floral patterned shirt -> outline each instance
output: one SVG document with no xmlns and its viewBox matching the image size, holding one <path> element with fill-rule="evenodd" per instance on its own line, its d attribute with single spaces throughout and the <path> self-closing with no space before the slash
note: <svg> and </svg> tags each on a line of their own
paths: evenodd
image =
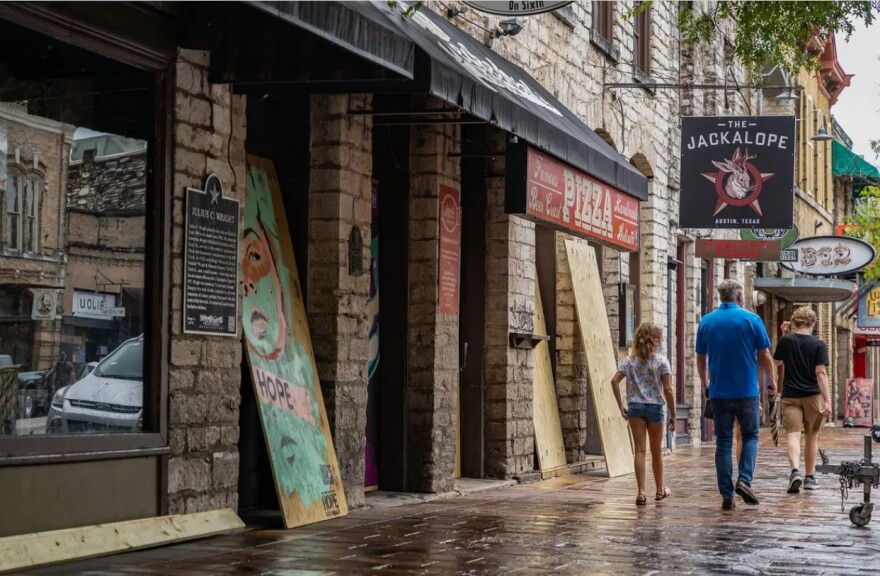
<svg viewBox="0 0 880 576">
<path fill-rule="evenodd" d="M 660 354 L 656 354 L 645 362 L 636 356 L 630 356 L 620 365 L 619 370 L 625 375 L 627 384 L 627 396 L 628 402 L 651 404 L 664 404 L 662 376 L 671 373 L 670 363 L 666 357 Z"/>
</svg>

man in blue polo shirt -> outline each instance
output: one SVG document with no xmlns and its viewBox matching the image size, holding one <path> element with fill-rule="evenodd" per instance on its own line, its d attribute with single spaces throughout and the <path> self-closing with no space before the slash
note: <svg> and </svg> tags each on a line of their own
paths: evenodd
<svg viewBox="0 0 880 576">
<path fill-rule="evenodd" d="M 727 511 L 735 508 L 734 493 L 739 494 L 747 504 L 756 505 L 759 501 L 751 487 L 757 455 L 759 434 L 760 398 L 758 382 L 758 364 L 769 377 L 771 395 L 776 392 L 775 374 L 768 336 L 759 316 L 742 308 L 743 302 L 743 286 L 735 280 L 726 280 L 717 287 L 722 306 L 703 317 L 699 325 L 696 342 L 697 366 L 703 390 L 711 404 L 717 438 L 715 460 L 718 487 L 723 499 L 722 508 Z M 735 487 L 732 478 L 733 471 L 731 451 L 734 433 L 734 420 L 739 421 L 742 437 L 742 450 L 738 465 L 738 476 Z"/>
</svg>

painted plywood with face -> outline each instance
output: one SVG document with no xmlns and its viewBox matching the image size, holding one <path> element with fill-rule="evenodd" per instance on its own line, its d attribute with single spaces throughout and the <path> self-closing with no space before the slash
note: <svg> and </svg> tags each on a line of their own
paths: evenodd
<svg viewBox="0 0 880 576">
<path fill-rule="evenodd" d="M 243 295 L 242 323 L 248 361 L 279 500 L 286 527 L 290 528 L 347 514 L 347 506 L 318 377 L 296 264 L 279 184 L 272 161 L 249 155 L 247 159 L 247 198 L 245 202 L 242 262 Z"/>
</svg>

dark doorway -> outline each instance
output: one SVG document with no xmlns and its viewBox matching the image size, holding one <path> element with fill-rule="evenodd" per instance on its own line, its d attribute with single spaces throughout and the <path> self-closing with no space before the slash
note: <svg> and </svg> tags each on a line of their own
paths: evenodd
<svg viewBox="0 0 880 576">
<path fill-rule="evenodd" d="M 239 444 L 240 463 L 239 480 L 239 512 L 249 523 L 254 522 L 266 525 L 267 512 L 280 511 L 276 519 L 281 522 L 280 510 L 268 453 L 260 420 L 249 368 L 247 361 L 241 363 L 241 398 L 239 422 L 240 429 Z"/>
<path fill-rule="evenodd" d="M 406 406 L 408 278 L 409 186 L 410 127 L 385 125 L 380 114 L 374 118 L 373 137 L 373 172 L 378 198 L 379 243 L 378 260 L 378 286 L 380 295 L 379 326 L 379 359 L 370 393 L 378 397 L 377 405 L 372 406 L 378 423 L 375 441 L 375 452 L 379 488 L 383 490 L 406 491 Z M 406 95 L 374 95 L 373 107 L 376 112 L 401 112 L 409 109 L 410 97 Z M 377 400 L 368 398 L 368 404 Z"/>
<path fill-rule="evenodd" d="M 462 153 L 461 168 L 462 180 L 461 199 L 462 221 L 459 334 L 460 360 L 458 410 L 460 476 L 479 478 L 484 477 L 484 376 L 483 365 L 485 325 L 486 239 L 486 214 L 487 208 L 486 183 L 489 176 L 488 170 L 489 156 L 485 143 L 485 131 L 482 127 L 462 125 Z"/>
</svg>

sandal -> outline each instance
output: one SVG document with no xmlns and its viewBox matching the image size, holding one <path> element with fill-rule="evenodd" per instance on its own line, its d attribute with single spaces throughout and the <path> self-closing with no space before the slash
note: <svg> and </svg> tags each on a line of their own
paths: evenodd
<svg viewBox="0 0 880 576">
<path fill-rule="evenodd" d="M 662 493 L 657 493 L 655 497 L 655 501 L 660 501 L 666 498 L 671 495 L 671 492 L 669 488 L 664 486 Z"/>
<path fill-rule="evenodd" d="M 643 494 L 639 494 L 637 497 L 636 501 L 636 505 L 639 506 L 645 506 L 647 502 L 647 497 Z"/>
</svg>

